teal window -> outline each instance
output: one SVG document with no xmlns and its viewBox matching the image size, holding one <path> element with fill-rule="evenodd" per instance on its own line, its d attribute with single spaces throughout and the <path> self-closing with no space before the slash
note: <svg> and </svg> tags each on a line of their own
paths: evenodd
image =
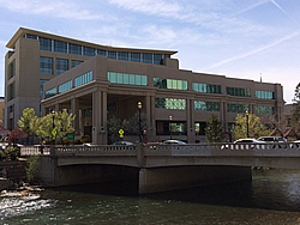
<svg viewBox="0 0 300 225">
<path fill-rule="evenodd" d="M 56 75 L 59 75 L 67 71 L 68 69 L 68 60 L 66 59 L 56 59 Z"/>
<path fill-rule="evenodd" d="M 257 98 L 264 99 L 275 99 L 275 97 L 274 92 L 264 91 L 255 91 L 255 95 Z"/>
<path fill-rule="evenodd" d="M 96 49 L 94 48 L 87 47 L 83 46 L 83 55 L 90 56 L 95 56 L 96 54 Z"/>
<path fill-rule="evenodd" d="M 49 98 L 55 96 L 57 91 L 56 87 L 50 90 L 45 93 L 45 98 Z"/>
<path fill-rule="evenodd" d="M 274 115 L 275 113 L 275 108 L 270 106 L 256 106 L 255 109 L 257 115 Z"/>
<path fill-rule="evenodd" d="M 186 100 L 184 99 L 165 98 L 164 98 L 155 98 L 155 108 L 166 109 L 174 109 L 185 110 L 186 108 Z"/>
<path fill-rule="evenodd" d="M 59 94 L 67 91 L 71 89 L 72 87 L 72 80 L 71 80 L 69 81 L 68 81 L 63 84 L 59 85 L 58 90 L 58 92 Z"/>
<path fill-rule="evenodd" d="M 70 43 L 69 46 L 69 52 L 70 54 L 74 54 L 81 55 L 82 53 L 82 47 L 81 45 L 73 44 Z"/>
<path fill-rule="evenodd" d="M 249 88 L 241 88 L 231 87 L 227 87 L 226 90 L 228 95 L 234 96 L 245 97 L 251 97 L 251 92 Z"/>
<path fill-rule="evenodd" d="M 122 73 L 108 72 L 108 80 L 112 83 L 121 84 L 134 85 L 147 86 L 148 84 L 147 80 L 147 76 L 146 75 L 128 74 Z"/>
<path fill-rule="evenodd" d="M 179 90 L 187 90 L 187 81 L 181 80 L 168 79 L 154 78 L 154 86 L 160 88 L 168 89 Z"/>
<path fill-rule="evenodd" d="M 53 58 L 44 57 L 40 57 L 40 73 L 43 74 L 51 74 L 52 76 L 53 72 Z"/>
<path fill-rule="evenodd" d="M 230 113 L 246 113 L 244 112 L 249 111 L 249 105 L 239 104 L 227 104 L 227 112 Z"/>
<path fill-rule="evenodd" d="M 214 93 L 221 94 L 221 85 L 204 84 L 200 83 L 193 83 L 193 90 L 197 92 L 204 93 Z"/>
<path fill-rule="evenodd" d="M 40 80 L 40 96 L 42 99 L 43 95 L 43 84 L 47 82 L 49 80 Z"/>
<path fill-rule="evenodd" d="M 198 101 L 194 101 L 194 110 L 197 111 L 220 111 L 220 103 L 218 102 L 210 102 Z"/>
<path fill-rule="evenodd" d="M 54 51 L 56 52 L 67 53 L 67 43 L 65 42 L 54 40 Z"/>
<path fill-rule="evenodd" d="M 71 62 L 71 66 L 72 68 L 82 63 L 83 61 L 72 60 Z"/>
<path fill-rule="evenodd" d="M 74 87 L 77 87 L 83 85 L 92 81 L 92 73 L 93 75 L 92 71 L 90 71 L 80 76 L 75 78 L 74 81 Z"/>
<path fill-rule="evenodd" d="M 51 51 L 52 51 L 52 40 L 47 38 L 40 37 L 39 39 L 40 43 L 40 50 Z"/>
</svg>

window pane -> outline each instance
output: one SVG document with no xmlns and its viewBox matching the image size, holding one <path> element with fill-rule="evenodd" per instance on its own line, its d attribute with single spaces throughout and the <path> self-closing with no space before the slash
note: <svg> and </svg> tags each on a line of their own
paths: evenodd
<svg viewBox="0 0 300 225">
<path fill-rule="evenodd" d="M 51 74 L 52 76 L 53 72 L 53 58 L 44 57 L 40 57 L 40 73 L 43 74 Z"/>
<path fill-rule="evenodd" d="M 66 42 L 62 42 L 60 41 L 54 40 L 54 51 L 56 52 L 67 53 L 67 44 Z"/>
<path fill-rule="evenodd" d="M 51 51 L 52 51 L 52 40 L 47 38 L 40 37 L 39 39 L 40 41 L 40 50 Z"/>
<path fill-rule="evenodd" d="M 68 60 L 64 59 L 56 59 L 56 75 L 60 75 L 62 73 L 66 72 L 68 69 Z"/>
<path fill-rule="evenodd" d="M 69 47 L 69 52 L 70 54 L 74 54 L 81 55 L 81 46 L 76 44 L 71 44 L 70 42 Z"/>
</svg>

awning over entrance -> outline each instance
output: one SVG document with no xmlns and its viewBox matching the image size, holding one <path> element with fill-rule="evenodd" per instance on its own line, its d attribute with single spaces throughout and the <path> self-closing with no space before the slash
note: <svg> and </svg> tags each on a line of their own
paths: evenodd
<svg viewBox="0 0 300 225">
<path fill-rule="evenodd" d="M 0 125 L 0 135 L 6 134 L 10 134 L 10 130 L 9 130 L 4 127 Z"/>
</svg>

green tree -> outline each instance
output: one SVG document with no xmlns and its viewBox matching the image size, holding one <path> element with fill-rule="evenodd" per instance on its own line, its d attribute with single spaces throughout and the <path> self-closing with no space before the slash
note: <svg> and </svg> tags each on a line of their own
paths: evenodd
<svg viewBox="0 0 300 225">
<path fill-rule="evenodd" d="M 18 124 L 20 128 L 24 133 L 28 134 L 27 141 L 27 145 L 29 141 L 29 137 L 35 135 L 35 131 L 36 130 L 32 129 L 31 124 L 33 122 L 37 119 L 37 116 L 35 114 L 35 110 L 32 108 L 27 108 L 23 110 L 23 116 L 18 120 Z"/>
<path fill-rule="evenodd" d="M 224 138 L 223 127 L 220 122 L 218 118 L 214 113 L 206 123 L 205 132 L 205 138 L 207 142 L 211 143 L 215 143 L 224 141 Z"/>
<path fill-rule="evenodd" d="M 57 132 L 57 136 L 61 139 L 63 140 L 67 135 L 67 134 L 69 131 L 74 132 L 75 130 L 73 126 L 73 121 L 74 121 L 76 116 L 71 113 L 72 114 L 68 114 L 67 112 L 68 111 L 64 109 L 61 113 L 61 110 L 56 117 L 56 119 L 55 128 Z"/>
<path fill-rule="evenodd" d="M 115 118 L 115 116 L 114 116 L 108 120 L 107 123 L 108 132 L 108 136 L 112 142 L 114 142 L 118 140 L 119 140 L 119 131 L 121 127 L 121 120 L 119 118 Z"/>
<path fill-rule="evenodd" d="M 296 86 L 295 90 L 293 102 L 293 107 L 291 111 L 291 126 L 298 134 L 300 131 L 300 83 Z"/>
<path fill-rule="evenodd" d="M 128 134 L 135 135 L 139 135 L 140 130 L 141 132 L 145 130 L 148 131 L 149 127 L 149 123 L 147 115 L 145 112 L 141 112 L 140 118 L 141 120 L 141 129 L 139 126 L 139 112 L 137 112 L 127 121 L 128 120 L 124 120 L 122 123 L 123 127 L 125 128 L 128 133 Z"/>
<path fill-rule="evenodd" d="M 248 117 L 248 128 L 249 138 L 257 138 L 261 136 L 265 136 L 270 134 L 271 130 L 269 129 L 260 122 L 260 118 L 254 114 L 249 114 Z M 233 134 L 236 140 L 239 139 L 248 137 L 247 136 L 247 117 L 241 114 L 236 115 L 234 130 Z"/>
</svg>

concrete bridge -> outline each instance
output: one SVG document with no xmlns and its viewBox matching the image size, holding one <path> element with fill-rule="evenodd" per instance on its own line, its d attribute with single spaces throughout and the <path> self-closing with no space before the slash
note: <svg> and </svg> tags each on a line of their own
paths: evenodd
<svg viewBox="0 0 300 225">
<path fill-rule="evenodd" d="M 41 158 L 41 162 L 40 177 L 47 186 L 59 186 L 106 181 L 129 180 L 127 179 L 137 180 L 139 193 L 142 194 L 215 183 L 230 182 L 251 179 L 251 167 L 265 167 L 300 170 L 300 144 L 291 143 L 271 144 L 239 144 L 237 145 L 229 144 L 173 145 L 149 145 L 139 144 L 131 146 L 101 146 L 85 147 L 87 146 L 74 147 L 54 146 L 50 149 L 45 149 L 45 156 Z M 23 156 L 29 149 L 23 146 L 22 151 Z"/>
</svg>

